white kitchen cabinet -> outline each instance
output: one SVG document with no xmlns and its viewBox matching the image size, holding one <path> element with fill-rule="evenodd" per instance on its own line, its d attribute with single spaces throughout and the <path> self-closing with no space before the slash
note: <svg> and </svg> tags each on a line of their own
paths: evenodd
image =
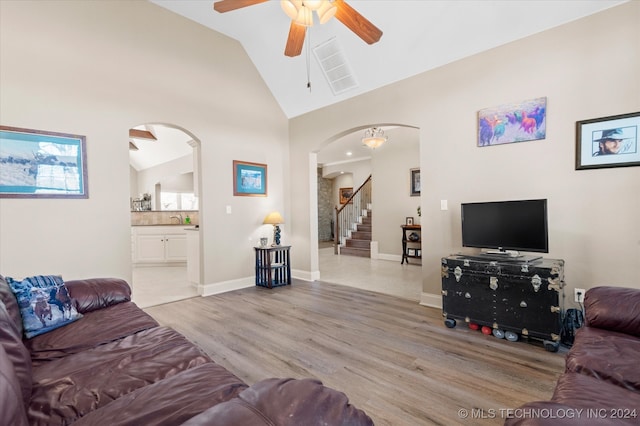
<svg viewBox="0 0 640 426">
<path fill-rule="evenodd" d="M 185 263 L 187 259 L 187 240 L 186 231 L 183 227 L 161 226 L 138 226 L 133 228 L 134 255 L 133 258 L 134 263 L 157 263 L 161 264 L 178 263 Z"/>
<path fill-rule="evenodd" d="M 165 260 L 168 262 L 187 262 L 187 240 L 186 233 L 182 234 L 165 234 Z"/>
</svg>

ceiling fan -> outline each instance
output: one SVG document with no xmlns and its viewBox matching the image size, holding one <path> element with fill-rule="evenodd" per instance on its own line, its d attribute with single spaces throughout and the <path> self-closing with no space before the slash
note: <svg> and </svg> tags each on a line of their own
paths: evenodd
<svg viewBox="0 0 640 426">
<path fill-rule="evenodd" d="M 139 149 L 135 142 L 137 140 L 146 140 L 157 141 L 157 138 L 151 132 L 147 130 L 142 130 L 133 128 L 129 130 L 129 150 L 134 151 L 138 151 Z"/>
<path fill-rule="evenodd" d="M 313 25 L 313 12 L 315 11 L 321 24 L 326 22 L 334 16 L 348 28 L 364 41 L 369 44 L 373 44 L 380 40 L 383 32 L 343 0 L 281 0 L 281 5 L 286 14 L 292 19 L 284 54 L 290 57 L 301 55 L 307 28 Z M 223 13 L 268 1 L 269 0 L 219 0 L 214 3 L 214 10 Z"/>
</svg>

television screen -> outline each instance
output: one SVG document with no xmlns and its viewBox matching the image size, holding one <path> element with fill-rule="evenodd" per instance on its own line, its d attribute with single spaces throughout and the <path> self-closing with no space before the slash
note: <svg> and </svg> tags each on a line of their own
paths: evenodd
<svg viewBox="0 0 640 426">
<path fill-rule="evenodd" d="M 503 201 L 495 202 L 463 203 L 461 212 L 462 216 L 462 242 L 464 247 L 486 248 L 491 249 L 524 251 L 548 253 L 547 206 L 547 199 L 531 200 Z"/>
</svg>

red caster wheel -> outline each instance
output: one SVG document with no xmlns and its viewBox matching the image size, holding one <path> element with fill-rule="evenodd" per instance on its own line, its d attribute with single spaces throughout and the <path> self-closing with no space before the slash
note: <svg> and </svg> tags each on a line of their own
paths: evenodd
<svg viewBox="0 0 640 426">
<path fill-rule="evenodd" d="M 492 328 L 491 328 L 487 326 L 482 326 L 481 330 L 483 334 L 487 335 L 491 335 L 492 333 Z"/>
<path fill-rule="evenodd" d="M 474 323 L 469 323 L 469 325 L 468 325 L 470 329 L 475 330 L 479 330 L 480 328 L 480 326 L 478 324 Z"/>
</svg>

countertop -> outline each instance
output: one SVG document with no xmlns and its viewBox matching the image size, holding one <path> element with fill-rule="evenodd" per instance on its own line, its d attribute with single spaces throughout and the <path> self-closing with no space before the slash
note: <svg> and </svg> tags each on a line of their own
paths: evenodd
<svg viewBox="0 0 640 426">
<path fill-rule="evenodd" d="M 170 224 L 146 224 L 130 225 L 133 227 L 140 227 L 159 226 L 174 226 L 178 227 L 181 226 L 186 227 L 197 228 L 200 226 L 199 225 L 179 224 L 174 223 Z"/>
<path fill-rule="evenodd" d="M 172 224 L 157 224 L 135 225 L 131 225 L 131 227 L 136 228 L 141 228 L 162 227 L 172 227 L 176 228 L 181 227 L 189 231 L 199 231 L 199 225 L 176 224 L 174 224 L 176 223 Z"/>
</svg>

